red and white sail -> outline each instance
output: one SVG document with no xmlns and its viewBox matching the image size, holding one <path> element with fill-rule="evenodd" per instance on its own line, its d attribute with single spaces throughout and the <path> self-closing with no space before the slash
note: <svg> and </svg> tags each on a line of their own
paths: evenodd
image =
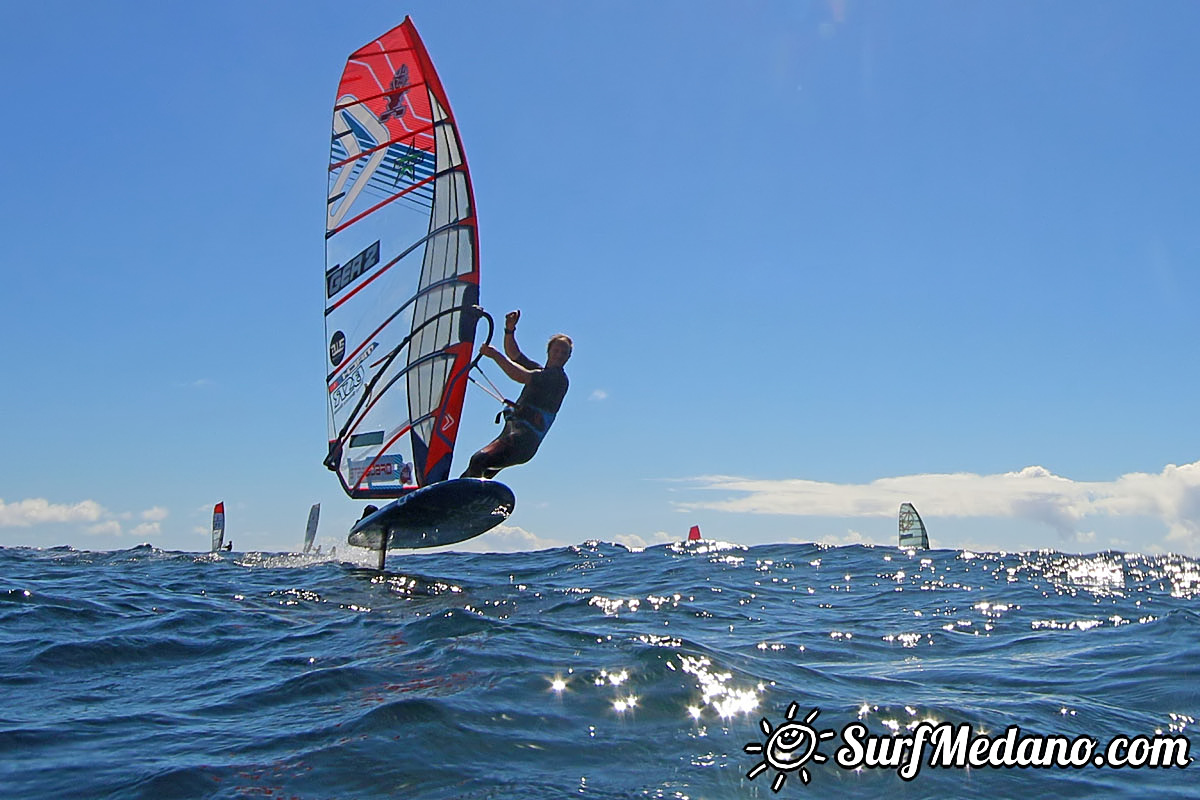
<svg viewBox="0 0 1200 800">
<path fill-rule="evenodd" d="M 479 290 L 478 240 L 472 188 L 458 129 L 445 92 L 412 22 L 406 22 L 352 53 L 344 69 L 333 112 L 326 234 L 325 311 L 329 454 L 327 462 L 351 497 L 388 498 L 448 478 L 474 348 Z"/>
</svg>

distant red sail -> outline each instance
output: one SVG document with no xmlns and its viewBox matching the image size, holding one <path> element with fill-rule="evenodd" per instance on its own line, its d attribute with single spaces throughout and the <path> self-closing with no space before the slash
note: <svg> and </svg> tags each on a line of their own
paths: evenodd
<svg viewBox="0 0 1200 800">
<path fill-rule="evenodd" d="M 701 535 L 699 526 L 693 525 L 690 529 L 688 537 L 688 541 L 697 541 L 701 540 Z"/>
<path fill-rule="evenodd" d="M 212 530 L 211 551 L 216 552 L 220 549 L 223 543 L 225 526 L 225 518 L 223 502 L 218 502 L 214 507 L 213 513 Z"/>
</svg>

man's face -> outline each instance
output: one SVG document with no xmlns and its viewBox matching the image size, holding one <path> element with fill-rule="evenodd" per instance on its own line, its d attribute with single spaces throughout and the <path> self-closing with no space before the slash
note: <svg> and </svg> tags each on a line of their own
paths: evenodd
<svg viewBox="0 0 1200 800">
<path fill-rule="evenodd" d="M 548 343 L 547 358 L 547 366 L 554 367 L 559 367 L 564 365 L 571 355 L 571 351 L 568 345 L 559 339 Z"/>
</svg>

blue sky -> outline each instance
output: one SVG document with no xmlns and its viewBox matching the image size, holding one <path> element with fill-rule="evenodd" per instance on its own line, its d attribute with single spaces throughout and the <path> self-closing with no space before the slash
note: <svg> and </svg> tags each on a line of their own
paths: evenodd
<svg viewBox="0 0 1200 800">
<path fill-rule="evenodd" d="M 225 501 L 229 532 L 239 549 L 295 549 L 312 502 L 323 502 L 321 538 L 335 544 L 361 511 L 324 468 L 323 221 L 331 103 L 346 55 L 411 14 L 441 75 L 461 127 L 479 205 L 484 304 L 495 313 L 522 308 L 521 343 L 531 353 L 558 330 L 575 338 L 571 394 L 536 460 L 502 474 L 519 498 L 512 525 L 474 541 L 474 549 L 514 549 L 598 539 L 635 544 L 682 538 L 692 523 L 729 542 L 895 542 L 898 503 L 915 503 L 938 547 L 1200 553 L 1200 431 L 1197 427 L 1200 161 L 1195 85 L 1200 7 L 1191 2 L 1066 4 L 1047 2 L 405 2 L 315 3 L 49 2 L 0 5 L 0 142 L 8 154 L 0 212 L 0 326 L 11 353 L 0 448 L 0 545 L 204 549 L 213 502 Z M 495 434 L 493 400 L 472 390 L 456 465 Z"/>
</svg>

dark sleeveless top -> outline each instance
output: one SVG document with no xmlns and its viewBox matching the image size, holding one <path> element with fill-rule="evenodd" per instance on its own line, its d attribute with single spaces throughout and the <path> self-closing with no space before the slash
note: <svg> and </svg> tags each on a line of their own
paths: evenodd
<svg viewBox="0 0 1200 800">
<path fill-rule="evenodd" d="M 525 385 L 510 416 L 510 421 L 521 424 L 531 430 L 540 437 L 544 437 L 554 420 L 569 387 L 569 382 L 563 367 L 535 369 Z"/>
</svg>

